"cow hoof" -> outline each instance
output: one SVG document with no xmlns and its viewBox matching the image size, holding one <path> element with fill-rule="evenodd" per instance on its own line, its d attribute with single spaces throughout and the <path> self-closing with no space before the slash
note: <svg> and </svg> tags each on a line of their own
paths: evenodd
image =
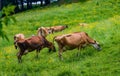
<svg viewBox="0 0 120 76">
<path fill-rule="evenodd" d="M 20 61 L 19 59 L 18 63 L 22 63 L 21 59 Z"/>
<path fill-rule="evenodd" d="M 63 61 L 63 58 L 60 58 L 60 61 Z"/>
</svg>

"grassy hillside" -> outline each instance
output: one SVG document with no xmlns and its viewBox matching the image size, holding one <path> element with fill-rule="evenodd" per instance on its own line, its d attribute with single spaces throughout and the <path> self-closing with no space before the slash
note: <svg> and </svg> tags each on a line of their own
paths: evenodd
<svg viewBox="0 0 120 76">
<path fill-rule="evenodd" d="M 118 0 L 89 0 L 89 1 L 82 3 L 75 3 L 66 5 L 49 7 L 35 9 L 14 15 L 14 16 L 17 20 L 18 21 L 14 24 L 9 24 L 10 26 L 4 28 L 8 36 L 9 40 L 9 42 L 0 38 L 0 76 L 119 76 L 120 74 L 120 22 L 120 1 Z M 57 25 L 61 24 L 65 24 L 69 25 L 69 28 L 61 32 L 56 33 L 48 36 L 47 39 L 51 42 L 54 36 L 63 34 L 68 33 L 82 31 L 87 32 L 92 38 L 96 40 L 101 44 L 102 50 L 100 51 L 95 50 L 92 46 L 89 46 L 82 50 L 79 57 L 76 56 L 78 49 L 76 49 L 69 51 L 69 50 L 63 53 L 63 57 L 64 59 L 63 61 L 59 61 L 57 44 L 55 43 L 54 43 L 56 47 L 57 51 L 57 52 L 53 53 L 48 53 L 48 49 L 46 48 L 42 50 L 41 51 L 39 55 L 39 59 L 35 59 L 36 52 L 35 51 L 28 54 L 22 57 L 23 61 L 23 63 L 22 64 L 18 64 L 16 53 L 19 51 L 14 48 L 13 43 L 13 36 L 17 33 L 21 33 L 25 34 L 26 37 L 30 37 L 32 34 L 36 35 L 37 28 L 43 26 L 51 26 Z M 84 27 L 80 27 L 78 23 L 84 22 L 89 24 L 88 26 Z"/>
</svg>

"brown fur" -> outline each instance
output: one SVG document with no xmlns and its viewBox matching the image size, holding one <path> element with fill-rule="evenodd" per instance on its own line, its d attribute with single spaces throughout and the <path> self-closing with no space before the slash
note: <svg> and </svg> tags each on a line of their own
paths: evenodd
<svg viewBox="0 0 120 76">
<path fill-rule="evenodd" d="M 59 25 L 59 26 L 45 27 L 38 28 L 37 34 L 38 36 L 42 36 L 47 37 L 48 34 L 53 34 L 51 33 L 56 32 L 64 30 L 65 28 L 69 28 L 68 27 L 67 25 L 63 26 Z"/>
<path fill-rule="evenodd" d="M 62 26 L 58 25 L 60 26 L 52 26 L 51 28 L 53 31 L 54 32 L 62 31 L 63 30 L 69 27 L 66 25 L 67 26 Z"/>
<path fill-rule="evenodd" d="M 22 55 L 29 53 L 27 52 L 31 52 L 35 50 L 36 50 L 37 56 L 38 58 L 38 54 L 42 48 L 46 47 L 49 48 L 49 53 L 51 50 L 55 51 L 55 48 L 53 44 L 45 39 L 45 37 L 41 36 L 33 36 L 30 38 L 26 39 L 22 39 L 18 40 L 15 42 L 17 45 L 18 48 L 19 46 L 19 51 L 17 55 L 18 59 L 19 62 L 23 61 L 21 59 Z"/>
<path fill-rule="evenodd" d="M 71 50 L 77 48 L 79 49 L 89 44 L 96 44 L 96 41 L 89 37 L 87 33 L 83 32 L 75 32 L 75 33 L 63 35 L 54 37 L 54 39 L 57 43 L 59 47 L 59 56 L 61 60 L 63 50 L 67 49 Z"/>
</svg>

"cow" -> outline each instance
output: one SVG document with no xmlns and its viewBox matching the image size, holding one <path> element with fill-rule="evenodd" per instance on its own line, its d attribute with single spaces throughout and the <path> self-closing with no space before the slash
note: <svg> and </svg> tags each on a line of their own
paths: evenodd
<svg viewBox="0 0 120 76">
<path fill-rule="evenodd" d="M 39 36 L 43 35 L 41 36 L 47 37 L 48 34 L 53 34 L 53 32 L 56 32 L 61 31 L 69 27 L 66 25 L 62 26 L 64 25 L 60 25 L 58 26 L 46 27 L 42 27 L 38 28 L 37 35 Z"/>
<path fill-rule="evenodd" d="M 37 35 L 39 36 L 43 35 L 41 36 L 47 37 L 47 35 L 53 33 L 53 30 L 49 27 L 40 27 L 39 29 L 38 27 Z"/>
<path fill-rule="evenodd" d="M 33 37 L 22 39 L 17 40 L 14 42 L 14 46 L 15 46 L 17 50 L 17 46 L 19 48 L 19 52 L 17 54 L 18 62 L 21 63 L 22 61 L 21 57 L 29 52 L 33 52 L 32 51 L 36 50 L 36 56 L 38 59 L 38 54 L 40 51 L 41 50 L 46 47 L 49 48 L 49 52 L 54 51 L 55 51 L 55 48 L 52 42 L 49 42 L 45 37 L 41 36 L 31 36 Z"/>
<path fill-rule="evenodd" d="M 88 35 L 86 32 L 73 32 L 75 33 L 68 34 L 57 36 L 56 35 L 53 39 L 53 41 L 56 41 L 58 45 L 59 49 L 59 52 L 58 52 L 60 60 L 64 59 L 62 57 L 62 52 L 66 50 L 71 50 L 77 48 L 79 49 L 77 50 L 79 50 L 89 44 L 90 44 L 95 48 L 98 50 L 101 50 L 100 46 L 98 42 L 94 40 L 90 37 Z"/>
<path fill-rule="evenodd" d="M 52 26 L 51 28 L 53 32 L 56 32 L 61 31 L 69 27 L 66 25 L 62 26 L 64 25 L 60 25 L 58 26 Z"/>
</svg>

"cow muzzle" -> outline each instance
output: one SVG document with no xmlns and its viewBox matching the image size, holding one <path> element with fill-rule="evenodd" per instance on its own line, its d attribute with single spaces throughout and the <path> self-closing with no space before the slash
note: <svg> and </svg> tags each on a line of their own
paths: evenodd
<svg viewBox="0 0 120 76">
<path fill-rule="evenodd" d="M 101 50 L 101 48 L 99 44 L 96 43 L 91 45 L 99 51 Z"/>
</svg>

